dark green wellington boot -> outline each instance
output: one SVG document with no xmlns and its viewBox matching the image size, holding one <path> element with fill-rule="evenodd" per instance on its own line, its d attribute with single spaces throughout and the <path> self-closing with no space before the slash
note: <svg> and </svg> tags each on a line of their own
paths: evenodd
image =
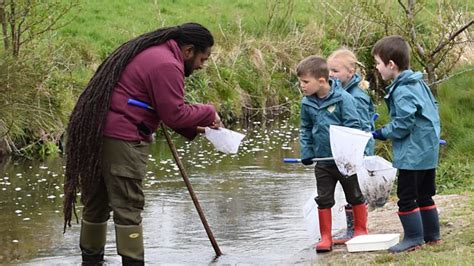
<svg viewBox="0 0 474 266">
<path fill-rule="evenodd" d="M 122 265 L 144 265 L 144 256 L 143 233 L 142 225 L 121 225 L 115 224 L 117 249 L 118 254 L 122 256 Z"/>
<path fill-rule="evenodd" d="M 102 265 L 104 261 L 104 249 L 106 241 L 107 222 L 99 223 L 93 223 L 82 220 L 81 225 L 80 242 L 80 246 L 82 254 L 82 265 Z"/>
<path fill-rule="evenodd" d="M 350 204 L 345 205 L 345 211 L 347 228 L 346 230 L 338 234 L 333 237 L 333 244 L 336 245 L 341 245 L 343 244 L 352 238 L 353 238 L 354 232 L 354 219 L 352 207 Z"/>
<path fill-rule="evenodd" d="M 390 247 L 389 250 L 392 253 L 397 253 L 407 251 L 411 251 L 419 248 L 424 243 L 423 236 L 423 226 L 420 212 L 419 207 L 413 210 L 408 212 L 399 212 L 398 214 L 404 230 L 404 237 L 402 241 L 394 246 Z"/>
<path fill-rule="evenodd" d="M 438 212 L 435 204 L 430 206 L 420 207 L 420 212 L 422 220 L 424 236 L 424 240 L 426 244 L 431 245 L 437 244 L 441 242 L 440 235 L 440 229 Z"/>
</svg>

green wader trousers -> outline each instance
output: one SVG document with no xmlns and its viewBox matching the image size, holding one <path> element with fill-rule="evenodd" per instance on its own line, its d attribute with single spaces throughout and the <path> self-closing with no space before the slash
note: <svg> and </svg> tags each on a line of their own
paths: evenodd
<svg viewBox="0 0 474 266">
<path fill-rule="evenodd" d="M 105 243 L 105 229 L 98 234 L 96 230 L 88 230 L 94 226 L 84 226 L 84 224 L 105 224 L 110 217 L 110 211 L 112 211 L 116 232 L 117 250 L 118 254 L 128 261 L 144 262 L 144 254 L 141 213 L 144 206 L 144 198 L 142 181 L 146 174 L 149 149 L 149 143 L 141 141 L 126 141 L 103 137 L 102 166 L 102 176 L 98 179 L 93 191 L 89 191 L 89 196 L 87 200 L 81 199 L 84 206 L 82 218 L 83 222 L 81 230 L 81 248 L 84 258 L 84 253 L 95 255 L 95 251 L 102 250 Z M 88 242 L 94 243 L 92 250 L 84 247 L 92 247 Z"/>
</svg>

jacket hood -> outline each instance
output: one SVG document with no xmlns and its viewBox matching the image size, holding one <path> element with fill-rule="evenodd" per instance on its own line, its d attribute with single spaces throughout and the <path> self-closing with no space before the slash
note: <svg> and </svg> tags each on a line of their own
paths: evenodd
<svg viewBox="0 0 474 266">
<path fill-rule="evenodd" d="M 417 82 L 423 78 L 423 74 L 420 72 L 414 72 L 411 70 L 403 70 L 395 79 L 386 89 L 387 93 L 386 97 L 392 93 L 393 89 L 399 85 L 413 83 Z"/>
<path fill-rule="evenodd" d="M 344 90 L 348 91 L 353 88 L 357 86 L 358 86 L 358 85 L 361 80 L 360 75 L 356 73 L 352 78 L 343 88 Z"/>
</svg>

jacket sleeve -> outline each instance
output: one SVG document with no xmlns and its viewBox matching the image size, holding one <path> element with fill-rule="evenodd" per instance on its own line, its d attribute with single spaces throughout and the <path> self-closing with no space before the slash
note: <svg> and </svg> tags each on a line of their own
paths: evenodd
<svg viewBox="0 0 474 266">
<path fill-rule="evenodd" d="M 314 158 L 315 156 L 313 148 L 314 144 L 312 134 L 313 123 L 311 118 L 309 114 L 308 114 L 306 109 L 302 104 L 301 108 L 300 135 L 300 148 L 301 152 L 300 152 L 302 160 L 303 159 L 310 158 Z"/>
<path fill-rule="evenodd" d="M 382 128 L 382 133 L 386 138 L 397 139 L 401 139 L 409 135 L 412 129 L 415 125 L 417 108 L 417 102 L 415 96 L 410 92 L 411 88 L 408 88 L 402 91 L 398 87 L 398 94 L 396 90 L 393 96 L 395 116 L 393 116 L 391 122 L 386 125 Z"/>
<path fill-rule="evenodd" d="M 212 105 L 204 104 L 186 104 L 184 101 L 184 75 L 177 65 L 172 63 L 162 63 L 157 66 L 149 77 L 151 86 L 150 98 L 151 98 L 157 114 L 162 121 L 178 133 L 191 140 L 197 135 L 196 126 L 210 126 L 214 122 L 216 113 L 215 109 Z"/>
<path fill-rule="evenodd" d="M 344 126 L 357 129 L 361 129 L 361 125 L 354 98 L 351 96 L 349 97 L 345 97 L 342 102 L 341 110 L 342 114 L 342 118 L 343 126 Z"/>
</svg>

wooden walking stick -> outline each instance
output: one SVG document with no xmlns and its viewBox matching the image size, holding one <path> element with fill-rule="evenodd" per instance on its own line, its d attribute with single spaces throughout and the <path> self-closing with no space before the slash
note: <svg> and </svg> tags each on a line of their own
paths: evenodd
<svg viewBox="0 0 474 266">
<path fill-rule="evenodd" d="M 211 243 L 215 251 L 217 257 L 222 255 L 217 243 L 209 226 L 206 219 L 203 211 L 201 207 L 195 194 L 186 172 L 178 155 L 176 148 L 173 143 L 167 130 L 165 125 L 162 122 L 160 125 L 176 163 L 178 167 L 192 199 L 196 209 L 202 222 Z"/>
<path fill-rule="evenodd" d="M 175 147 L 164 124 L 160 123 L 161 128 L 164 134 L 170 149 L 181 174 L 190 194 L 196 209 L 202 222 L 211 243 L 215 251 L 217 257 L 221 256 L 222 254 L 204 215 L 204 214 L 192 187 L 187 174 L 182 164 Z M 137 100 L 133 99 L 128 99 L 128 104 L 153 111 L 155 109 L 147 103 Z"/>
</svg>

